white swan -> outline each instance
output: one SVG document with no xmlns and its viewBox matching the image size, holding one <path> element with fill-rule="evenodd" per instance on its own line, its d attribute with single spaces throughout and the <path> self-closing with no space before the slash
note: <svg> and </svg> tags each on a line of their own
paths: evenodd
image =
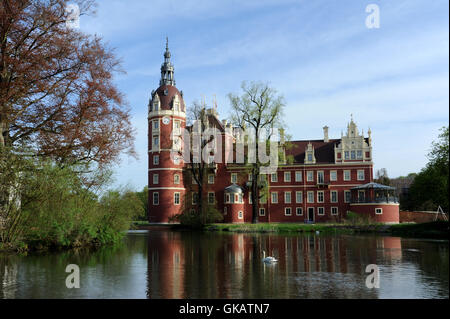
<svg viewBox="0 0 450 319">
<path fill-rule="evenodd" d="M 262 261 L 266 263 L 274 263 L 279 261 L 275 258 L 271 256 L 266 257 L 265 255 L 265 251 L 263 251 L 263 257 Z"/>
</svg>

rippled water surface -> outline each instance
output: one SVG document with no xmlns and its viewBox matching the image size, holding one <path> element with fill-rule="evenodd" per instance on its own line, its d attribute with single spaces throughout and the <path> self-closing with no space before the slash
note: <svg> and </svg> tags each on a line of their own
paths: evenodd
<svg viewBox="0 0 450 319">
<path fill-rule="evenodd" d="M 298 235 L 206 233 L 176 232 L 166 230 L 130 231 L 120 246 L 102 248 L 94 251 L 85 249 L 27 256 L 0 255 L 0 298 L 449 298 L 449 241 L 409 239 L 395 237 L 340 235 Z M 80 268 L 80 289 L 67 289 L 65 282 L 68 275 L 65 271 L 67 264 L 77 264 Z M 377 264 L 380 270 L 380 288 L 367 289 L 365 267 L 370 264 Z M 262 261 L 262 251 L 279 259 L 278 264 L 266 265 Z"/>
</svg>

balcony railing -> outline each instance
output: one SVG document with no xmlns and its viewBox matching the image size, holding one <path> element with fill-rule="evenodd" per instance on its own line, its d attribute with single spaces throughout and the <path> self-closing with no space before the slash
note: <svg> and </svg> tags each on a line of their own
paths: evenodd
<svg viewBox="0 0 450 319">
<path fill-rule="evenodd" d="M 356 198 L 352 198 L 351 203 L 399 203 L 398 198 L 399 197 L 393 196 L 380 196 L 378 197 L 372 197 Z"/>
</svg>

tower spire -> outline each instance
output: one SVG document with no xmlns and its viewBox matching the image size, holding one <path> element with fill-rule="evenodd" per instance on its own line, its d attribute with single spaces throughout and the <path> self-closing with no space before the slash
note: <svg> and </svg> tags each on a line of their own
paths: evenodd
<svg viewBox="0 0 450 319">
<path fill-rule="evenodd" d="M 161 75 L 160 86 L 165 85 L 170 85 L 175 86 L 174 71 L 174 67 L 170 60 L 171 56 L 168 45 L 168 37 L 166 37 L 166 49 L 164 55 L 164 62 L 161 67 Z"/>
</svg>

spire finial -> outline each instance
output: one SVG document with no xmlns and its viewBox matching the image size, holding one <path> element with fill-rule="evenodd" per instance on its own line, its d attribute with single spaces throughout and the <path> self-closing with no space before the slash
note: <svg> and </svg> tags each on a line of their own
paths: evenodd
<svg viewBox="0 0 450 319">
<path fill-rule="evenodd" d="M 174 67 L 170 60 L 171 56 L 171 54 L 168 47 L 168 38 L 166 35 L 166 47 L 164 55 L 164 62 L 161 67 L 161 76 L 160 85 L 171 85 L 175 86 L 174 71 Z"/>
</svg>

